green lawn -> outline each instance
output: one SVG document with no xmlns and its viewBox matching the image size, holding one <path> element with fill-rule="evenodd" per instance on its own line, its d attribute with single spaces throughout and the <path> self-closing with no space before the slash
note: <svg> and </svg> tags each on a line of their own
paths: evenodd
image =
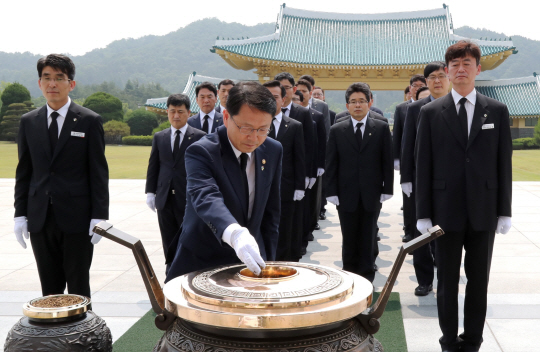
<svg viewBox="0 0 540 352">
<path fill-rule="evenodd" d="M 106 145 L 106 156 L 108 161 L 111 179 L 145 179 L 151 147 L 141 146 L 128 146 Z M 513 181 L 540 181 L 540 150 L 515 150 L 513 154 Z M 16 144 L 8 142 L 0 142 L 0 178 L 14 178 L 17 161 L 17 148 Z"/>
</svg>

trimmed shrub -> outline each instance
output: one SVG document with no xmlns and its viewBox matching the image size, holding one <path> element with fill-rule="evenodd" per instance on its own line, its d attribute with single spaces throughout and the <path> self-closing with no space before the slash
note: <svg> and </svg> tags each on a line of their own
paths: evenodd
<svg viewBox="0 0 540 352">
<path fill-rule="evenodd" d="M 131 112 L 128 116 L 127 122 L 131 129 L 131 135 L 138 136 L 150 136 L 154 128 L 158 127 L 158 122 L 155 113 L 148 111 L 144 108 L 140 108 Z"/>
<path fill-rule="evenodd" d="M 130 135 L 130 126 L 126 123 L 114 120 L 111 120 L 103 125 L 104 132 L 105 138 L 105 142 L 108 144 L 122 144 L 122 137 Z"/>
<path fill-rule="evenodd" d="M 34 109 L 31 102 L 25 102 L 23 103 L 16 103 L 10 104 L 7 108 L 6 113 L 3 119 L 0 123 L 0 127 L 2 139 L 10 141 L 17 141 L 21 116 L 30 111 Z"/>
<path fill-rule="evenodd" d="M 512 149 L 515 150 L 519 150 L 524 149 L 524 147 L 523 143 L 519 142 L 513 142 L 512 145 Z"/>
<path fill-rule="evenodd" d="M 540 145 L 540 120 L 535 127 L 534 130 L 534 138 L 535 142 L 539 147 Z"/>
<path fill-rule="evenodd" d="M 536 142 L 534 138 L 530 137 L 528 138 L 520 138 L 513 140 L 513 143 L 519 143 L 523 144 L 524 149 L 535 149 L 540 147 Z"/>
<path fill-rule="evenodd" d="M 153 129 L 152 134 L 153 136 L 156 133 L 169 128 L 171 127 L 171 125 L 169 121 L 166 121 L 162 123 L 157 127 Z"/>
<path fill-rule="evenodd" d="M 2 102 L 2 107 L 0 111 L 0 122 L 3 116 L 7 115 L 7 111 L 10 105 L 16 103 L 22 103 L 26 101 L 30 101 L 31 99 L 30 93 L 27 88 L 23 85 L 16 82 L 11 84 L 10 84 L 5 88 L 0 97 L 0 99 Z"/>
<path fill-rule="evenodd" d="M 112 120 L 123 121 L 123 109 L 122 102 L 116 97 L 110 94 L 103 92 L 97 92 L 92 94 L 85 99 L 83 106 L 101 115 L 105 123 Z"/>
<path fill-rule="evenodd" d="M 127 136 L 122 138 L 122 143 L 125 145 L 132 145 L 147 146 L 151 146 L 152 144 L 153 136 Z"/>
</svg>

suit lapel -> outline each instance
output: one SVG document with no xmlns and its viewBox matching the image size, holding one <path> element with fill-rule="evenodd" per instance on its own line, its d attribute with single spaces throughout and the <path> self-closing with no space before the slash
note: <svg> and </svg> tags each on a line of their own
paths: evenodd
<svg viewBox="0 0 540 352">
<path fill-rule="evenodd" d="M 445 99 L 443 103 L 443 108 L 441 112 L 442 117 L 445 122 L 453 135 L 462 147 L 465 150 L 467 142 L 466 137 L 463 133 L 462 127 L 459 120 L 455 104 L 451 92 L 445 97 L 439 99 Z"/>
<path fill-rule="evenodd" d="M 280 141 L 284 138 L 283 137 L 288 130 L 290 122 L 289 118 L 285 117 L 287 116 L 282 115 L 282 120 L 280 126 L 280 127 L 276 136 L 276 140 Z"/>
<path fill-rule="evenodd" d="M 344 129 L 344 133 L 346 137 L 353 146 L 357 152 L 360 152 L 360 149 L 353 130 L 354 130 L 353 125 L 351 120 L 349 118 L 349 123 L 345 124 Z"/>
<path fill-rule="evenodd" d="M 368 116 L 366 119 L 366 124 L 362 140 L 362 144 L 360 150 L 361 153 L 362 151 L 368 143 L 369 143 L 372 138 L 372 134 L 376 133 L 375 132 L 375 124 L 372 119 Z"/>
<path fill-rule="evenodd" d="M 38 131 L 39 135 L 38 136 L 40 145 L 46 146 L 48 147 L 44 148 L 46 156 L 47 156 L 49 161 L 52 159 L 50 144 L 50 140 L 48 131 L 47 108 L 45 104 L 40 110 L 37 115 L 37 125 L 39 126 Z"/>
<path fill-rule="evenodd" d="M 471 128 L 467 144 L 467 149 L 470 147 L 480 131 L 481 131 L 482 126 L 486 119 L 489 112 L 487 109 L 487 103 L 483 95 L 477 92 L 477 96 L 476 101 Z"/>
<path fill-rule="evenodd" d="M 175 164 L 181 159 L 179 155 L 185 155 L 185 151 L 187 147 L 191 142 L 191 139 L 194 133 L 193 129 L 188 125 L 187 129 L 181 144 L 179 148 L 179 152 L 177 157 L 175 160 Z"/>
<path fill-rule="evenodd" d="M 200 112 L 195 115 L 194 116 L 194 125 L 196 126 L 192 126 L 200 130 L 202 129 L 200 118 L 200 114 L 201 114 Z"/>
<path fill-rule="evenodd" d="M 56 148 L 53 155 L 51 162 L 53 162 L 60 152 L 61 150 L 67 142 L 71 135 L 71 132 L 76 126 L 80 117 L 80 114 L 74 103 L 72 102 L 68 110 L 67 116 L 65 117 Z"/>
<path fill-rule="evenodd" d="M 255 195 L 251 219 L 255 218 L 255 213 L 256 215 L 259 208 L 265 204 L 258 204 L 262 202 L 260 202 L 259 197 L 263 196 L 264 188 L 266 184 L 265 179 L 268 172 L 263 169 L 264 165 L 263 166 L 262 160 L 267 158 L 265 151 L 265 145 L 263 144 L 254 151 L 255 160 L 254 158 L 255 168 Z"/>
<path fill-rule="evenodd" d="M 161 146 L 160 150 L 162 150 L 165 155 L 169 160 L 173 160 L 173 155 L 170 142 L 171 138 L 171 132 L 172 132 L 170 128 L 168 128 L 163 134 L 160 141 L 157 142 L 161 144 Z"/>
<path fill-rule="evenodd" d="M 220 113 L 216 112 L 215 111 L 214 118 L 212 127 L 212 131 L 210 132 L 215 132 L 217 128 L 217 127 L 221 126 L 218 124 L 222 121 L 222 117 L 217 115 Z"/>
</svg>

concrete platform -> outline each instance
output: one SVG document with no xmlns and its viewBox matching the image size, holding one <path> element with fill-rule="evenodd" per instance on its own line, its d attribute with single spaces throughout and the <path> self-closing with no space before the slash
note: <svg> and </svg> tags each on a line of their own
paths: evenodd
<svg viewBox="0 0 540 352">
<path fill-rule="evenodd" d="M 535 335 L 540 331 L 540 182 L 513 182 L 513 227 L 508 235 L 497 235 L 492 265 L 488 301 L 488 312 L 484 332 L 484 343 L 481 351 L 498 352 L 529 352 L 540 351 Z M 96 245 L 91 272 L 91 284 L 94 311 L 107 321 L 115 341 L 150 308 L 150 303 L 133 256 L 128 249 L 105 239 Z M 21 307 L 24 302 L 41 295 L 35 262 L 29 241 L 27 249 L 23 249 L 16 241 L 13 232 L 13 179 L 0 179 L 0 348 L 1 352 L 8 331 L 22 315 Z M 149 210 L 145 203 L 144 180 L 110 180 L 111 203 L 109 220 L 117 228 L 141 239 L 146 249 L 159 280 L 163 283 L 165 266 L 156 214 Z M 439 351 L 438 339 L 441 335 L 438 325 L 435 292 L 425 297 L 416 297 L 413 293 L 417 284 L 411 256 L 406 259 L 394 288 L 395 293 L 400 291 L 408 352 Z M 380 267 L 374 283 L 376 290 L 380 290 L 384 284 L 401 245 L 402 227 L 401 194 L 397 178 L 394 191 L 397 195 L 384 203 L 379 222 L 381 240 L 379 244 L 380 254 L 376 264 Z M 322 230 L 314 232 L 315 241 L 309 243 L 308 252 L 302 261 L 341 268 L 341 233 L 336 209 L 330 203 L 327 207 L 327 220 L 319 222 Z M 466 279 L 462 271 L 460 290 L 460 302 L 462 305 Z"/>
</svg>

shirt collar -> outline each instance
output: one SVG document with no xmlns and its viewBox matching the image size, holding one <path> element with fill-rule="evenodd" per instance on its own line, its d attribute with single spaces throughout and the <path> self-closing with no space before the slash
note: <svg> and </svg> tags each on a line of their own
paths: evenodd
<svg viewBox="0 0 540 352">
<path fill-rule="evenodd" d="M 352 121 L 354 129 L 356 129 L 356 124 L 361 123 L 363 123 L 365 127 L 367 120 L 367 119 L 369 116 L 369 110 L 368 112 L 364 118 L 362 120 L 358 121 L 351 116 L 350 117 Z"/>
<path fill-rule="evenodd" d="M 235 155 L 237 159 L 241 157 L 242 152 L 235 148 L 231 141 L 230 140 L 228 136 L 228 138 L 229 142 Z M 251 160 L 251 154 L 253 153 L 245 153 L 248 155 L 248 159 Z"/>
<path fill-rule="evenodd" d="M 226 110 L 226 107 L 220 104 L 220 108 L 222 115 L 223 113 L 223 111 Z"/>
<path fill-rule="evenodd" d="M 431 95 L 428 97 L 430 98 L 430 102 L 435 101 L 433 100 L 437 100 Z"/>
<path fill-rule="evenodd" d="M 280 110 L 279 114 L 276 115 L 275 118 L 279 123 L 281 123 L 283 116 L 283 114 Z"/>
<path fill-rule="evenodd" d="M 287 106 L 286 106 L 282 108 L 287 108 L 289 111 L 290 112 L 292 107 L 292 103 L 293 104 L 291 100 L 291 103 Z"/>
<path fill-rule="evenodd" d="M 47 103 L 47 117 L 51 117 L 50 116 L 54 111 L 58 112 L 59 115 L 65 118 L 67 114 L 71 101 L 70 97 L 68 95 L 68 102 L 58 110 L 53 110 Z"/>
<path fill-rule="evenodd" d="M 186 133 L 187 127 L 187 125 L 188 127 L 187 122 L 184 126 L 179 129 L 182 134 L 185 135 Z M 175 128 L 171 125 L 171 134 L 174 135 L 177 129 Z"/>
<path fill-rule="evenodd" d="M 475 105 L 476 101 L 476 89 L 474 89 L 464 98 L 467 98 L 468 101 L 474 105 Z M 460 99 L 463 98 L 463 97 L 452 88 L 451 92 L 455 105 L 457 105 L 458 104 Z"/>
<path fill-rule="evenodd" d="M 309 101 L 309 106 L 312 106 L 313 102 L 313 98 L 310 98 Z"/>
<path fill-rule="evenodd" d="M 213 121 L 215 114 L 215 109 L 212 109 L 208 114 L 203 113 L 205 112 L 200 111 L 200 117 L 202 121 L 206 115 L 208 115 Z"/>
</svg>

